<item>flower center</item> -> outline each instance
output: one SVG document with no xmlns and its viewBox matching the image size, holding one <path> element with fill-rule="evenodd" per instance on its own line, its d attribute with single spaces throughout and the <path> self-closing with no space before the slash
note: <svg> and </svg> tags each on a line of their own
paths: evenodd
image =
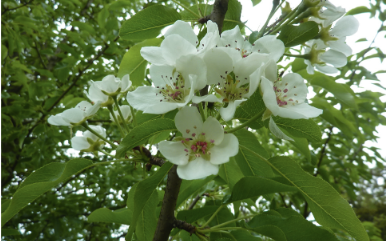
<svg viewBox="0 0 386 241">
<path fill-rule="evenodd" d="M 200 133 L 202 134 L 197 135 L 194 133 L 192 133 L 193 138 L 185 138 L 181 140 L 181 142 L 184 146 L 185 147 L 184 151 L 185 151 L 187 156 L 189 156 L 189 161 L 193 160 L 198 157 L 200 157 L 208 161 L 210 160 L 210 150 L 214 145 L 214 140 L 210 140 L 210 141 L 206 140 L 205 133 Z"/>
<path fill-rule="evenodd" d="M 249 92 L 249 84 L 246 84 L 242 86 L 240 86 L 240 80 L 237 80 L 237 76 L 236 75 L 235 77 L 233 73 L 231 73 L 227 75 L 225 83 L 222 84 L 218 83 L 218 85 L 222 87 L 216 88 L 215 91 L 223 97 L 223 102 L 231 102 L 237 100 L 242 99 L 243 95 Z"/>
<path fill-rule="evenodd" d="M 166 76 L 161 75 L 161 77 L 165 82 L 166 83 L 165 87 L 161 87 L 157 86 L 159 90 L 157 94 L 155 95 L 161 95 L 163 99 L 160 99 L 160 102 L 166 101 L 167 102 L 184 102 L 185 96 L 189 95 L 189 90 L 185 88 L 185 81 L 183 77 L 179 74 L 177 72 L 176 77 Z"/>
<path fill-rule="evenodd" d="M 277 103 L 280 107 L 285 106 L 289 105 L 287 104 L 296 105 L 303 101 L 299 101 L 298 95 L 296 92 L 296 86 L 292 86 L 292 89 L 289 85 L 289 83 L 281 81 L 279 78 L 278 80 L 274 82 L 274 86 L 273 88 L 276 95 L 276 99 Z"/>
</svg>

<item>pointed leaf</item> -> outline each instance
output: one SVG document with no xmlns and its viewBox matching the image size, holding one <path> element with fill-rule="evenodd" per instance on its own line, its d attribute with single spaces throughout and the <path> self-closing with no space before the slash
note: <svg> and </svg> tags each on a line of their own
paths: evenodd
<svg viewBox="0 0 386 241">
<path fill-rule="evenodd" d="M 109 208 L 99 208 L 91 213 L 88 217 L 88 222 L 97 222 L 114 223 L 125 224 L 130 225 L 131 221 L 132 214 L 132 210 L 128 209 L 129 208 L 124 208 L 113 211 L 108 209 Z"/>
<path fill-rule="evenodd" d="M 286 47 L 290 47 L 298 45 L 304 43 L 309 40 L 313 39 L 318 33 L 319 32 L 319 28 L 317 23 L 312 21 L 308 21 L 297 26 L 289 25 L 285 25 L 282 29 L 278 37 L 278 39 L 282 40 L 285 46 Z"/>
<path fill-rule="evenodd" d="M 312 142 L 319 143 L 321 142 L 321 137 L 322 135 L 319 126 L 311 119 L 292 119 L 277 117 L 274 116 L 273 118 L 277 126 L 283 129 L 289 133 L 292 136 L 296 137 L 305 138 Z"/>
</svg>

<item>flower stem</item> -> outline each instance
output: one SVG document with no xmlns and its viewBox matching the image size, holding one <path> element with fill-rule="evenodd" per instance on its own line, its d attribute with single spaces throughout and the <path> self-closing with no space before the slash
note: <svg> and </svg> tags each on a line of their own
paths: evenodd
<svg viewBox="0 0 386 241">
<path fill-rule="evenodd" d="M 112 157 L 116 157 L 115 156 L 105 151 L 100 149 L 100 150 L 97 151 L 104 153 L 104 154 Z"/>
<path fill-rule="evenodd" d="M 296 6 L 296 8 L 292 10 L 292 12 L 286 15 L 277 25 L 270 33 L 271 34 L 275 34 L 284 26 L 288 24 L 288 22 L 292 21 L 297 15 L 298 6 L 297 8 Z M 283 25 L 283 24 L 287 19 L 288 21 L 287 23 Z"/>
<path fill-rule="evenodd" d="M 262 110 L 250 119 L 242 124 L 232 129 L 226 130 L 227 133 L 232 133 L 241 129 L 245 127 L 246 126 L 247 126 L 252 122 L 258 119 L 259 118 L 261 118 L 265 110 Z"/>
<path fill-rule="evenodd" d="M 291 57 L 302 58 L 306 59 L 310 59 L 310 54 L 299 55 L 295 55 L 287 53 L 284 53 L 283 55 Z"/>
<path fill-rule="evenodd" d="M 117 108 L 119 114 L 122 120 L 123 125 L 127 133 L 129 132 L 129 129 L 126 123 L 126 121 L 124 117 L 118 104 L 118 102 L 116 97 L 117 96 L 113 97 L 113 99 Z"/>
<path fill-rule="evenodd" d="M 204 111 L 202 102 L 198 104 L 199 108 L 199 111 L 201 115 L 201 116 L 204 123 L 206 119 Z"/>
<path fill-rule="evenodd" d="M 133 122 L 134 128 L 137 124 L 136 119 L 134 111 L 134 109 L 130 104 L 131 113 L 133 120 Z"/>
<path fill-rule="evenodd" d="M 279 6 L 278 6 L 274 4 L 273 5 L 270 13 L 267 19 L 262 28 L 259 32 L 257 36 L 257 40 L 258 39 L 263 35 L 270 20 L 273 16 L 274 14 L 284 1 L 282 1 Z"/>
<path fill-rule="evenodd" d="M 118 126 L 122 136 L 123 138 L 125 135 L 125 134 L 120 124 L 119 123 L 117 118 L 112 107 L 112 105 L 111 105 L 107 106 L 107 107 L 111 114 L 115 122 Z"/>
<path fill-rule="evenodd" d="M 259 214 L 251 214 L 253 215 L 249 215 L 242 217 L 231 220 L 220 224 L 212 227 L 209 229 L 217 229 L 221 227 L 237 221 L 253 217 Z"/>
<path fill-rule="evenodd" d="M 213 219 L 217 214 L 225 205 L 221 205 L 215 212 L 208 220 L 205 224 L 200 227 L 205 228 Z"/>
<path fill-rule="evenodd" d="M 223 227 L 225 228 L 220 228 L 212 229 L 212 228 L 210 229 L 200 230 L 201 233 L 219 232 L 223 232 L 225 230 L 240 230 L 245 228 L 239 227 Z"/>
<path fill-rule="evenodd" d="M 117 148 L 117 146 L 112 142 L 106 139 L 106 138 L 102 136 L 91 128 L 84 122 L 82 125 L 84 127 L 93 134 L 96 135 L 96 136 L 110 144 L 113 148 Z"/>
</svg>

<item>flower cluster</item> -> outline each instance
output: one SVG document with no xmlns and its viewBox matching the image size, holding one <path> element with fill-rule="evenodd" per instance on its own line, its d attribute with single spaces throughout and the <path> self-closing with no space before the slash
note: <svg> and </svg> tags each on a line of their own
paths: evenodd
<svg viewBox="0 0 386 241">
<path fill-rule="evenodd" d="M 310 9 L 313 14 L 308 20 L 318 23 L 320 29 L 318 38 L 307 42 L 304 52 L 309 57 L 304 61 L 307 65 L 307 71 L 309 74 L 313 74 L 315 68 L 319 71 L 330 74 L 335 73 L 339 70 L 335 69 L 347 65 L 347 57 L 352 54 L 351 48 L 345 43 L 346 37 L 354 34 L 358 31 L 359 23 L 354 16 L 343 16 L 345 12 L 343 8 L 334 6 L 330 1 L 322 1 Z"/>
</svg>

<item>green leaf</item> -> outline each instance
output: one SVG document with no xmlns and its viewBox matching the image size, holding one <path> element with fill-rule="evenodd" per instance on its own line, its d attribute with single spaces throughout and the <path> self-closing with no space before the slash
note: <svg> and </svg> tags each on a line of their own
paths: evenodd
<svg viewBox="0 0 386 241">
<path fill-rule="evenodd" d="M 162 29 L 167 26 L 182 18 L 181 17 L 176 10 L 160 5 L 153 5 L 155 6 L 148 7 L 138 13 L 123 23 L 123 24 L 120 30 L 120 35 L 122 39 L 129 40 L 138 41 L 146 39 L 153 38 L 157 37 Z"/>
<path fill-rule="evenodd" d="M 231 203 L 237 201 L 243 200 L 245 199 L 258 197 L 262 195 L 280 192 L 293 192 L 298 190 L 295 187 L 287 185 L 281 183 L 267 178 L 259 177 L 244 177 L 236 183 L 229 199 L 224 201 L 227 203 Z"/>
<path fill-rule="evenodd" d="M 235 231 L 231 231 L 232 236 L 235 237 L 236 240 L 245 241 L 264 241 L 261 238 L 253 236 L 249 231 L 245 230 L 233 230 Z M 233 238 L 232 241 L 234 241 Z"/>
<path fill-rule="evenodd" d="M 346 16 L 349 15 L 354 15 L 364 13 L 370 12 L 369 13 L 372 11 L 367 7 L 365 6 L 360 6 L 355 8 L 354 8 L 350 10 L 345 14 Z"/>
<path fill-rule="evenodd" d="M 226 12 L 223 25 L 222 31 L 233 29 L 236 25 L 243 24 L 240 20 L 241 16 L 242 8 L 242 6 L 240 2 L 236 0 L 229 0 L 228 5 L 228 9 Z"/>
<path fill-rule="evenodd" d="M 155 38 L 157 39 L 149 39 L 137 44 L 129 49 L 129 51 L 125 53 L 119 68 L 118 75 L 119 78 L 122 78 L 124 75 L 129 74 L 131 80 L 134 86 L 140 86 L 144 84 L 146 67 L 148 62 L 141 56 L 140 51 L 142 47 L 147 46 L 158 46 L 162 43 L 162 39 Z"/>
<path fill-rule="evenodd" d="M 105 28 L 106 23 L 109 16 L 109 12 L 108 8 L 104 7 L 105 8 L 101 8 L 103 9 L 98 13 L 97 20 L 98 23 L 101 28 Z"/>
<path fill-rule="evenodd" d="M 198 5 L 196 4 L 188 8 L 188 10 L 185 10 L 180 12 L 181 16 L 181 19 L 187 21 L 196 21 L 201 18 L 200 15 L 200 13 L 198 9 L 200 9 L 201 12 L 203 16 L 207 16 L 208 15 L 212 12 L 213 6 L 213 5 L 200 4 Z"/>
<path fill-rule="evenodd" d="M 142 212 L 146 204 L 151 198 L 154 192 L 157 192 L 156 188 L 162 181 L 168 172 L 173 166 L 170 162 L 166 162 L 162 167 L 151 176 L 144 180 L 138 183 L 135 189 L 133 201 L 133 207 L 129 206 L 127 207 L 133 210 L 132 221 L 126 237 L 126 239 L 131 240 L 132 235 Z"/>
<path fill-rule="evenodd" d="M 278 37 L 278 39 L 282 40 L 285 46 L 286 47 L 290 47 L 298 45 L 303 43 L 314 38 L 318 33 L 319 32 L 319 28 L 317 23 L 312 21 L 307 21 L 309 22 L 302 23 L 298 26 L 286 25 L 283 27 Z"/>
<path fill-rule="evenodd" d="M 177 218 L 179 220 L 184 220 L 185 222 L 192 223 L 197 221 L 201 219 L 212 215 L 218 208 L 218 206 L 205 206 L 201 208 L 197 208 L 189 210 L 183 210 L 179 212 L 178 211 Z"/>
<path fill-rule="evenodd" d="M 348 85 L 344 84 L 336 83 L 333 77 L 328 76 L 319 72 L 315 72 L 314 75 L 309 75 L 306 70 L 302 70 L 302 71 L 297 72 L 302 75 L 302 77 L 308 80 L 311 85 L 321 87 L 333 94 L 341 103 L 346 105 L 351 108 L 358 109 L 358 107 L 356 103 L 354 94 L 353 92 Z"/>
<path fill-rule="evenodd" d="M 261 0 L 251 0 L 253 5 L 254 6 L 255 6 L 261 2 Z"/>
<path fill-rule="evenodd" d="M 74 21 L 70 23 L 72 24 L 70 25 L 78 27 L 79 29 L 80 30 L 89 32 L 91 34 L 95 35 L 95 31 L 93 27 L 87 23 L 82 22 L 78 21 Z"/>
<path fill-rule="evenodd" d="M 176 130 L 176 128 L 173 120 L 160 118 L 159 119 L 151 120 L 143 123 L 137 126 L 123 139 L 121 143 L 118 147 L 116 151 L 116 157 L 118 158 L 124 156 L 126 151 L 130 150 L 136 146 L 143 144 L 152 136 L 165 131 L 171 131 Z"/>
<path fill-rule="evenodd" d="M 214 175 L 210 175 L 204 179 L 192 180 L 182 180 L 180 190 L 176 204 L 177 209 L 186 199 L 187 199 L 194 194 L 215 177 Z"/>
<path fill-rule="evenodd" d="M 1 230 L 1 234 L 2 238 L 4 236 L 17 236 L 21 235 L 19 231 L 15 229 L 7 228 L 2 229 L 4 228 L 2 228 Z"/>
<path fill-rule="evenodd" d="M 322 228 L 318 227 L 314 225 L 310 222 L 306 220 L 299 214 L 295 211 L 290 209 L 286 209 L 282 208 L 274 211 L 272 210 L 261 214 L 255 217 L 244 225 L 249 229 L 265 235 L 272 238 L 276 238 L 276 240 L 297 241 L 339 241 L 333 234 L 326 230 Z M 268 232 L 264 232 L 264 229 L 270 229 L 270 227 L 275 227 L 276 230 L 280 230 L 280 233 L 284 234 L 285 238 L 281 237 L 278 239 L 276 234 L 272 235 L 272 233 Z"/>
<path fill-rule="evenodd" d="M 244 176 L 260 176 L 271 177 L 273 176 L 273 172 L 271 168 L 264 160 L 264 158 L 270 158 L 266 151 L 261 145 L 254 134 L 244 129 L 242 129 L 234 133 L 239 141 L 239 151 L 235 158 L 238 165 Z M 256 153 L 262 158 L 256 157 Z"/>
<path fill-rule="evenodd" d="M 306 159 L 309 161 L 311 161 L 311 155 L 309 147 L 309 144 L 306 138 L 300 138 L 292 136 L 290 137 L 295 141 L 291 141 L 291 142 L 301 153 L 305 155 Z"/>
<path fill-rule="evenodd" d="M 1 47 L 1 60 L 3 60 L 7 57 L 8 53 L 8 50 L 6 46 L 2 44 Z"/>
<path fill-rule="evenodd" d="M 125 224 L 130 225 L 131 221 L 132 213 L 132 211 L 127 208 L 124 208 L 113 211 L 108 209 L 109 208 L 99 208 L 91 213 L 88 217 L 88 222 L 97 222 L 114 223 Z"/>
<path fill-rule="evenodd" d="M 257 31 L 253 31 L 250 35 L 248 41 L 249 39 L 249 41 L 252 45 L 257 39 L 257 37 L 259 32 Z"/>
<path fill-rule="evenodd" d="M 291 135 L 295 137 L 305 138 L 312 142 L 319 143 L 321 142 L 321 137 L 322 135 L 319 127 L 313 120 L 309 119 L 292 119 L 282 118 L 277 116 L 273 116 L 273 118 L 277 126 L 287 131 Z"/>
<path fill-rule="evenodd" d="M 234 186 L 240 179 L 244 177 L 244 176 L 236 162 L 234 157 L 231 157 L 229 161 L 223 165 L 222 164 L 219 171 L 219 175 L 229 186 L 230 190 L 232 190 Z"/>
<path fill-rule="evenodd" d="M 201 239 L 195 234 L 191 234 L 188 232 L 184 230 L 181 230 L 181 232 L 180 236 L 182 241 L 200 241 Z"/>
<path fill-rule="evenodd" d="M 241 122 L 245 122 L 247 121 L 262 111 L 266 109 L 264 102 L 261 95 L 259 91 L 255 91 L 255 92 L 248 100 L 244 102 L 236 109 L 235 116 L 234 118 L 238 119 Z M 263 126 L 263 122 L 259 119 L 255 121 L 257 122 L 250 123 L 249 126 L 250 128 L 257 129 L 261 128 Z"/>
<path fill-rule="evenodd" d="M 158 202 L 158 192 L 156 191 L 152 193 L 152 194 L 148 201 L 146 203 L 138 219 L 135 233 L 137 237 L 138 240 L 145 241 L 152 241 L 156 228 L 157 224 L 156 209 Z"/>
<path fill-rule="evenodd" d="M 290 183 L 298 189 L 306 199 L 310 207 L 317 222 L 322 225 L 331 228 L 342 229 L 346 231 L 356 239 L 362 241 L 369 240 L 368 236 L 364 228 L 347 201 L 341 197 L 341 195 L 330 185 L 322 179 L 314 177 L 303 171 L 299 165 L 287 157 L 275 157 L 268 160 L 272 168 L 282 176 Z"/>
<path fill-rule="evenodd" d="M 18 189 L 13 196 L 8 208 L 2 213 L 1 218 L 2 226 L 12 218 L 16 214 L 27 205 L 46 192 L 50 190 L 54 187 L 70 178 L 71 176 L 76 174 L 87 168 L 92 165 L 92 161 L 85 159 L 79 158 L 71 160 L 66 163 L 60 163 L 56 162 L 46 165 L 39 169 L 34 172 L 22 182 Z"/>
</svg>

